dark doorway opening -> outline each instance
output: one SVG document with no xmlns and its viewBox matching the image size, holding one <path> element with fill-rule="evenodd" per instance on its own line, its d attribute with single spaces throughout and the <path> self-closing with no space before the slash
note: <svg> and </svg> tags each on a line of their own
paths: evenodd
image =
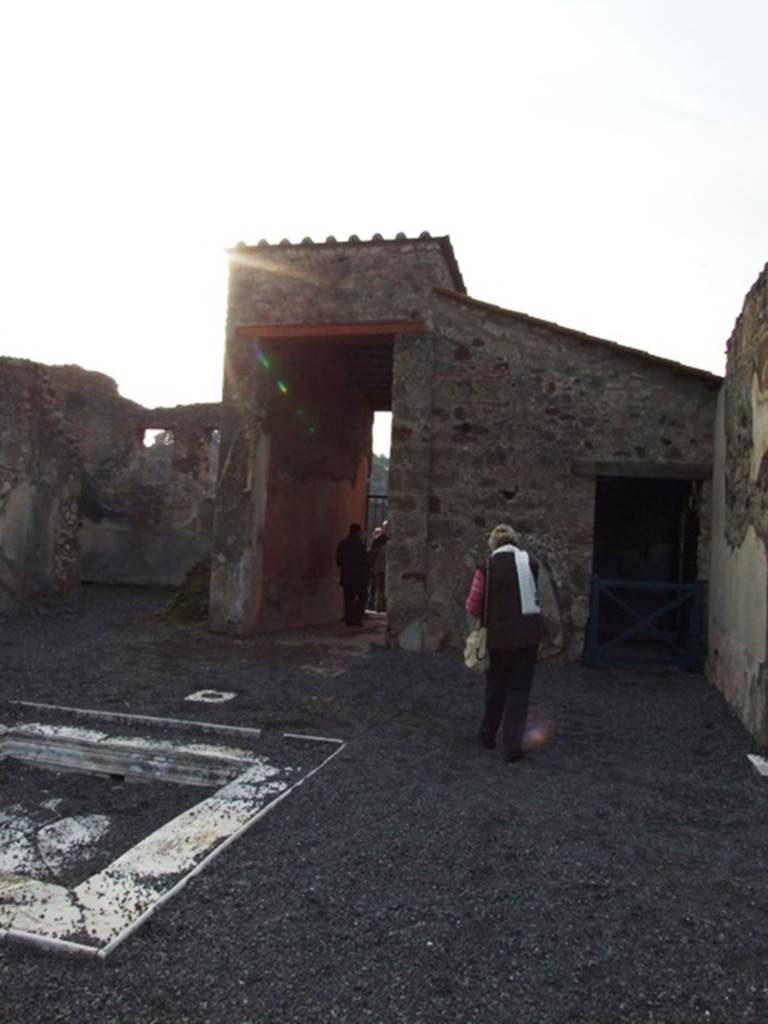
<svg viewBox="0 0 768 1024">
<path fill-rule="evenodd" d="M 593 573 L 602 577 L 630 580 L 651 580 L 669 582 L 694 582 L 697 577 L 697 552 L 699 529 L 695 482 L 688 480 L 631 478 L 627 477 L 598 477 L 596 484 Z"/>
<path fill-rule="evenodd" d="M 298 327 L 297 334 L 259 341 L 254 351 L 264 387 L 264 432 L 269 441 L 266 475 L 264 519 L 260 532 L 263 550 L 260 628 L 269 629 L 339 623 L 342 601 L 335 550 L 354 522 L 366 527 L 369 511 L 369 481 L 372 464 L 372 431 L 375 412 L 391 410 L 394 337 L 384 334 L 319 333 L 306 337 Z"/>
<path fill-rule="evenodd" d="M 618 477 L 598 477 L 596 491 L 591 613 L 585 648 L 585 660 L 590 664 L 629 662 L 671 663 L 698 669 L 703 648 L 701 602 L 697 558 L 699 534 L 698 482 L 688 480 Z"/>
</svg>

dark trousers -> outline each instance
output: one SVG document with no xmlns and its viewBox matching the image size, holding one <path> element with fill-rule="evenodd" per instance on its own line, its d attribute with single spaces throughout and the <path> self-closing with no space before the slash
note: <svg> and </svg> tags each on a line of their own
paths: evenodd
<svg viewBox="0 0 768 1024">
<path fill-rule="evenodd" d="M 491 651 L 489 667 L 486 674 L 485 709 L 480 731 L 481 736 L 494 739 L 501 724 L 502 730 L 502 748 L 505 755 L 516 755 L 522 752 L 529 701 L 538 650 L 538 644 L 511 651 Z"/>
<path fill-rule="evenodd" d="M 343 584 L 344 614 L 344 620 L 347 625 L 362 625 L 367 596 L 367 581 Z"/>
</svg>

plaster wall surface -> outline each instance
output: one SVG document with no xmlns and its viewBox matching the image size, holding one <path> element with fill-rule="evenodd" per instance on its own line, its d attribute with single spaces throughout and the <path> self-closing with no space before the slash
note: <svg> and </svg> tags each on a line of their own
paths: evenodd
<svg viewBox="0 0 768 1024">
<path fill-rule="evenodd" d="M 24 360 L 0 357 L 0 571 L 0 612 L 12 612 L 68 599 L 76 588 L 79 578 L 79 554 L 77 534 L 77 505 L 79 490 L 79 459 L 75 446 L 66 434 L 49 377 L 44 366 Z"/>
<path fill-rule="evenodd" d="M 364 524 L 369 470 L 370 443 L 373 413 L 367 401 L 346 375 L 342 350 L 312 344 L 306 351 L 277 353 L 274 359 L 288 384 L 285 395 L 273 387 L 264 428 L 270 435 L 270 461 L 263 543 L 263 589 L 259 625 L 266 629 L 305 624 L 319 624 L 338 621 L 342 606 L 335 556 L 336 545 L 347 533 L 350 522 Z"/>
<path fill-rule="evenodd" d="M 737 711 L 744 724 L 761 743 L 768 744 L 768 672 L 766 668 L 766 647 L 768 632 L 768 462 L 764 458 L 768 444 L 768 426 L 765 413 L 768 393 L 768 273 L 765 268 L 746 298 L 728 345 L 727 373 L 718 405 L 712 516 L 712 552 L 707 673 Z"/>
</svg>

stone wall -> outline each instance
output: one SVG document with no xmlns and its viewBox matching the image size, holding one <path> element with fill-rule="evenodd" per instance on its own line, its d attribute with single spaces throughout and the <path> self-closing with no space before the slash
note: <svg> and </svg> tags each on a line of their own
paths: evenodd
<svg viewBox="0 0 768 1024">
<path fill-rule="evenodd" d="M 76 588 L 79 578 L 77 505 L 80 487 L 80 463 L 75 446 L 66 434 L 56 396 L 44 367 L 25 360 L 0 357 L 0 544 L 0 612 L 14 612 L 69 599 Z"/>
<path fill-rule="evenodd" d="M 297 339 L 285 338 L 281 344 L 258 334 L 257 327 L 270 326 L 355 324 L 364 326 L 373 321 L 429 321 L 434 287 L 464 288 L 448 239 L 426 237 L 407 239 L 247 246 L 231 251 L 222 422 L 222 467 L 215 513 L 210 625 L 213 629 L 242 634 L 299 621 L 328 621 L 339 615 L 340 601 L 333 559 L 336 544 L 345 534 L 350 520 L 364 522 L 373 405 L 350 379 L 337 347 L 320 338 L 304 349 L 301 365 L 292 365 L 288 352 Z M 278 377 L 272 359 L 287 359 L 288 397 L 294 380 L 310 390 L 305 406 L 318 405 L 324 416 L 323 453 L 316 459 L 319 434 L 286 452 L 283 427 L 274 418 L 274 394 Z M 295 545 L 307 545 L 290 569 L 287 521 L 296 525 Z M 325 365 L 311 365 L 312 351 L 321 352 Z M 323 388 L 311 390 L 312 380 L 323 382 Z"/>
<path fill-rule="evenodd" d="M 384 240 L 344 243 L 330 242 L 304 245 L 240 246 L 230 253 L 230 284 L 229 299 L 230 325 L 356 322 L 429 317 L 434 286 L 463 289 L 463 282 L 447 239 L 423 237 L 419 239 Z"/>
<path fill-rule="evenodd" d="M 727 346 L 727 372 L 718 407 L 713 497 L 711 586 L 709 608 L 709 652 L 706 672 L 734 707 L 746 726 L 762 744 L 768 744 L 768 670 L 766 666 L 766 645 L 768 629 L 768 387 L 768 269 L 767 265 L 746 297 L 745 302 Z"/>
<path fill-rule="evenodd" d="M 393 542 L 390 548 L 390 627 L 401 646 L 431 649 L 458 643 L 465 630 L 462 606 L 475 561 L 485 553 L 487 532 L 498 522 L 513 523 L 542 562 L 541 596 L 553 628 L 551 647 L 573 658 L 580 654 L 587 617 L 593 543 L 594 477 L 574 470 L 579 464 L 633 466 L 646 475 L 676 472 L 673 467 L 711 464 L 714 409 L 718 379 L 598 340 L 455 296 L 436 296 L 432 338 L 400 338 L 396 350 L 394 417 L 390 496 Z"/>
<path fill-rule="evenodd" d="M 237 362 L 236 384 L 238 401 L 227 403 L 222 439 L 223 463 L 217 499 L 211 598 L 212 628 L 238 632 L 338 621 L 341 605 L 334 549 L 354 520 L 363 524 L 365 516 L 372 419 L 372 408 L 347 375 L 341 353 L 325 346 L 313 344 L 297 353 L 290 349 L 276 352 L 249 344 L 231 355 Z"/>
<path fill-rule="evenodd" d="M 393 420 L 389 510 L 393 536 L 388 546 L 388 607 L 390 640 L 406 649 L 431 650 L 460 643 L 464 630 L 463 600 L 475 560 L 484 553 L 487 533 L 497 521 L 512 521 L 543 562 L 541 594 L 554 626 L 551 649 L 572 658 L 580 654 L 588 611 L 595 519 L 595 479 L 601 475 L 696 480 L 703 508 L 709 499 L 715 401 L 720 378 L 468 298 L 448 239 L 410 239 L 246 246 L 232 250 L 222 429 L 223 468 L 217 500 L 211 602 L 212 628 L 248 634 L 265 625 L 288 625 L 292 615 L 305 615 L 285 596 L 316 579 L 305 567 L 279 595 L 276 578 L 288 572 L 289 531 L 279 524 L 299 522 L 301 541 L 327 558 L 335 545 L 323 526 L 354 510 L 363 490 L 363 456 L 370 448 L 370 411 L 388 406 L 374 403 L 357 375 L 350 383 L 343 358 L 314 399 L 327 392 L 347 415 L 353 440 L 348 450 L 342 428 L 329 430 L 327 448 L 313 475 L 288 468 L 305 463 L 312 446 L 280 454 L 287 425 L 274 420 L 274 376 L 264 372 L 272 358 L 311 338 L 303 353 L 340 351 L 331 344 L 345 336 L 353 346 L 387 334 L 392 357 L 391 398 Z M 331 597 L 330 586 L 318 585 L 311 615 L 317 618 Z M 320 370 L 298 359 L 290 373 L 314 377 Z M 708 563 L 706 530 L 698 537 Z M 342 486 L 329 494 L 324 490 L 333 478 Z"/>
<path fill-rule="evenodd" d="M 149 585 L 179 585 L 192 565 L 209 554 L 215 487 L 212 438 L 221 413 L 218 404 L 147 409 L 120 396 L 112 378 L 73 366 L 49 367 L 68 434 L 74 439 L 82 458 L 82 486 L 80 504 L 81 573 L 84 581 Z M 174 444 L 152 448 L 144 445 L 145 430 L 158 429 L 171 434 Z"/>
</svg>

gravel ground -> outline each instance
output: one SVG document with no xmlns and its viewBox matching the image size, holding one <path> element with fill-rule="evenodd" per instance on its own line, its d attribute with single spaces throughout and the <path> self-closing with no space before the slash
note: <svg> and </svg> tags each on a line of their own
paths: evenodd
<svg viewBox="0 0 768 1024">
<path fill-rule="evenodd" d="M 555 730 L 553 742 L 516 765 L 474 745 L 483 682 L 463 668 L 457 655 L 417 656 L 377 649 L 361 655 L 318 645 L 280 646 L 213 636 L 199 626 L 168 625 L 159 617 L 167 592 L 87 587 L 74 611 L 0 622 L 0 696 L 308 732 L 347 739 L 346 749 L 222 855 L 103 964 L 66 958 L 0 942 L 0 1020 L 21 1024 L 34 1021 L 248 1024 L 403 1022 L 589 1024 L 768 1021 L 767 921 L 768 785 L 745 760 L 755 745 L 705 679 L 675 671 L 599 671 L 542 663 L 534 687 L 532 719 Z M 202 687 L 237 691 L 232 704 L 192 707 L 182 697 Z"/>
</svg>

